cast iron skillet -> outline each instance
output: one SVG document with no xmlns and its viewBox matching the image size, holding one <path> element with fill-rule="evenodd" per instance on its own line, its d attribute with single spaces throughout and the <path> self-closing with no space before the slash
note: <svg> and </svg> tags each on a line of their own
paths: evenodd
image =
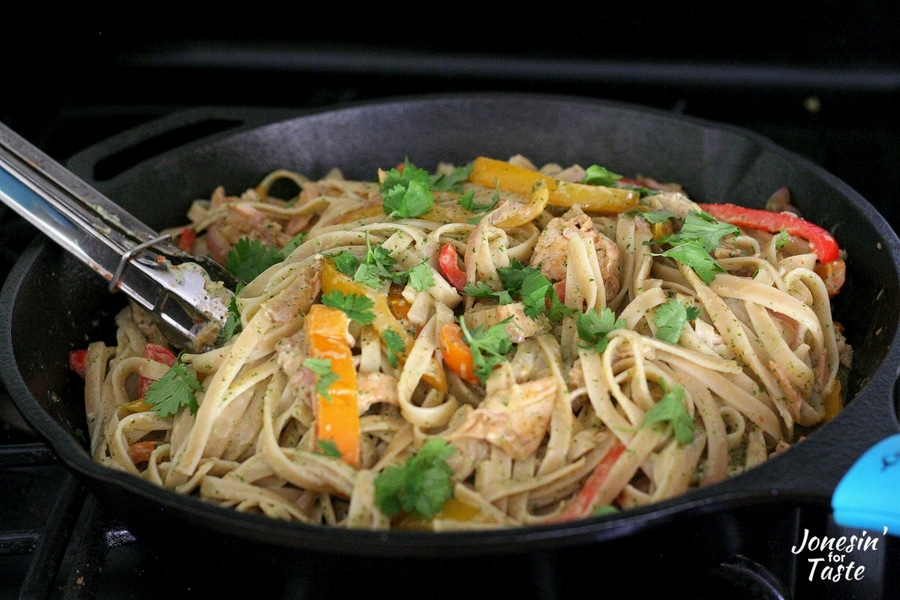
<svg viewBox="0 0 900 600">
<path fill-rule="evenodd" d="M 274 168 L 291 168 L 316 177 L 337 165 L 351 178 L 373 178 L 378 167 L 390 167 L 407 158 L 430 170 L 441 160 L 462 164 L 480 154 L 502 158 L 521 152 L 536 162 L 600 164 L 625 175 L 646 174 L 663 181 L 678 181 L 697 202 L 733 202 L 759 208 L 776 188 L 787 185 L 803 214 L 833 231 L 847 252 L 848 280 L 836 304 L 836 314 L 856 352 L 846 411 L 786 453 L 739 477 L 642 509 L 560 525 L 446 534 L 352 531 L 284 523 L 215 506 L 159 488 L 134 477 L 99 466 L 88 456 L 81 381 L 67 370 L 67 352 L 97 338 L 111 339 L 111 318 L 124 300 L 107 292 L 105 283 L 50 242 L 36 241 L 21 258 L 3 288 L 0 316 L 3 378 L 25 418 L 90 490 L 139 534 L 183 541 L 193 535 L 282 551 L 349 554 L 372 557 L 461 557 L 603 548 L 620 557 L 636 550 L 635 540 L 652 540 L 657 555 L 684 553 L 685 540 L 720 539 L 738 515 L 763 511 L 766 515 L 802 502 L 826 508 L 839 478 L 869 446 L 899 430 L 892 392 L 900 361 L 897 339 L 900 290 L 898 238 L 877 211 L 851 188 L 808 161 L 746 131 L 645 108 L 577 98 L 518 94 L 467 94 L 382 100 L 303 115 L 269 110 L 240 111 L 202 108 L 155 122 L 99 144 L 72 158 L 68 167 L 155 229 L 180 223 L 191 199 L 206 197 L 220 184 L 233 194 L 245 190 Z M 128 166 L 133 158 L 174 139 L 177 147 Z M 677 531 L 674 541 L 661 542 L 655 531 Z M 219 129 L 192 142 L 182 137 Z"/>
</svg>

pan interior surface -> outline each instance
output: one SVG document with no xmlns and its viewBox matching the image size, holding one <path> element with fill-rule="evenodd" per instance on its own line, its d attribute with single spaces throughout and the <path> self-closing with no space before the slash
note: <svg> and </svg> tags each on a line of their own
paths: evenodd
<svg viewBox="0 0 900 600">
<path fill-rule="evenodd" d="M 602 164 L 614 172 L 680 183 L 691 198 L 699 202 L 731 202 L 759 208 L 778 187 L 788 186 L 803 215 L 831 230 L 847 253 L 848 279 L 834 309 L 856 354 L 847 397 L 881 406 L 880 392 L 893 378 L 900 362 L 896 351 L 900 302 L 897 237 L 873 207 L 845 184 L 810 163 L 749 132 L 638 107 L 564 97 L 492 94 L 403 99 L 353 106 L 276 122 L 184 145 L 106 181 L 91 181 L 89 172 L 79 174 L 156 230 L 182 222 L 191 200 L 208 197 L 218 185 L 235 195 L 256 184 L 267 172 L 286 167 L 315 178 L 338 166 L 348 178 L 373 179 L 375 171 L 408 160 L 431 171 L 440 161 L 462 164 L 480 155 L 504 158 L 520 153 L 536 162 Z M 513 543 L 522 551 L 554 545 L 569 545 L 625 537 L 642 528 L 669 520 L 671 515 L 690 506 L 703 513 L 711 503 L 703 490 L 621 517 L 522 530 L 447 534 L 384 533 L 334 530 L 278 522 L 209 505 L 97 465 L 89 458 L 82 383 L 67 367 L 67 353 L 95 339 L 115 341 L 112 317 L 124 302 L 89 270 L 49 243 L 37 242 L 21 257 L 2 292 L 3 376 L 25 418 L 65 461 L 117 509 L 138 520 L 149 511 L 181 525 L 193 525 L 264 544 L 313 550 L 402 555 L 415 551 L 457 553 L 509 551 Z M 839 434 L 840 417 L 829 427 Z"/>
</svg>

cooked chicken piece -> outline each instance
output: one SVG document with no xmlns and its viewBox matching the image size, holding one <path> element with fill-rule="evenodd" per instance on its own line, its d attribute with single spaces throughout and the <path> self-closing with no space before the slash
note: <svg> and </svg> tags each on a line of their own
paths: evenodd
<svg viewBox="0 0 900 600">
<path fill-rule="evenodd" d="M 293 398 L 303 398 L 310 407 L 314 403 L 316 378 L 315 374 L 303 365 L 304 360 L 309 357 L 306 351 L 307 345 L 303 328 L 295 334 L 279 340 L 276 346 L 276 359 L 280 367 L 288 377 L 288 387 Z"/>
<path fill-rule="evenodd" d="M 294 280 L 267 304 L 266 310 L 273 320 L 277 322 L 287 322 L 307 313 L 321 290 L 321 258 L 317 257 L 303 265 Z"/>
<path fill-rule="evenodd" d="M 577 207 L 560 217 L 553 218 L 542 231 L 536 244 L 530 263 L 532 267 L 539 268 L 545 276 L 552 281 L 563 281 L 566 276 L 569 240 L 576 237 L 592 240 L 597 254 L 606 291 L 606 298 L 612 298 L 617 294 L 620 286 L 619 271 L 619 254 L 618 247 L 614 241 L 595 229 L 592 219 Z"/>
<path fill-rule="evenodd" d="M 378 403 L 399 405 L 399 398 L 397 388 L 397 377 L 383 373 L 371 372 L 357 374 L 357 381 L 359 413 L 363 414 L 373 405 Z"/>
<path fill-rule="evenodd" d="M 660 211 L 667 210 L 683 218 L 693 211 L 700 211 L 699 206 L 684 194 L 680 192 L 662 192 L 662 193 L 651 195 L 641 199 L 641 203 L 654 211 Z"/>
<path fill-rule="evenodd" d="M 513 459 L 523 459 L 534 453 L 539 447 L 547 432 L 557 393 L 558 380 L 552 376 L 517 384 L 511 374 L 498 374 L 499 368 L 491 378 L 499 376 L 503 379 L 503 385 L 491 386 L 480 406 L 467 415 L 462 425 L 447 437 L 451 441 L 458 438 L 472 438 L 483 439 L 507 452 Z"/>
<path fill-rule="evenodd" d="M 506 334 L 513 343 L 518 344 L 533 336 L 548 330 L 548 323 L 525 316 L 524 306 L 520 301 L 509 304 L 501 305 L 488 305 L 482 304 L 474 306 L 472 310 L 468 311 L 465 316 L 467 326 L 472 329 L 480 326 L 487 329 L 511 317 L 510 321 L 505 325 Z"/>
</svg>

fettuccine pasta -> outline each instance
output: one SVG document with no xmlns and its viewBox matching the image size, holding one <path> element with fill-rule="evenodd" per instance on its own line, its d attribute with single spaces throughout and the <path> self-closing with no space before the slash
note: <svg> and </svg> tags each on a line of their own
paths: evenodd
<svg viewBox="0 0 900 600">
<path fill-rule="evenodd" d="M 190 355 L 171 348 L 143 311 L 131 304 L 116 316 L 116 343 L 92 342 L 82 356 L 91 453 L 95 460 L 164 487 L 238 510 L 312 524 L 369 529 L 418 528 L 439 531 L 550 523 L 648 505 L 743 472 L 802 439 L 803 434 L 833 415 L 841 403 L 841 376 L 850 365 L 851 351 L 832 316 L 830 298 L 840 290 L 843 259 L 823 256 L 824 242 L 775 226 L 733 225 L 708 213 L 678 186 L 643 178 L 627 180 L 602 169 L 548 164 L 539 169 L 523 156 L 501 161 L 481 158 L 463 167 L 441 164 L 426 181 L 411 163 L 378 173 L 378 181 L 348 181 L 337 169 L 318 181 L 287 170 L 274 172 L 238 197 L 219 189 L 191 206 L 188 227 L 172 230 L 188 251 L 212 255 L 246 280 L 234 296 L 232 319 L 215 350 Z M 298 190 L 294 198 L 276 198 L 275 189 L 288 183 Z M 598 172 L 612 180 L 591 184 Z"/>
</svg>

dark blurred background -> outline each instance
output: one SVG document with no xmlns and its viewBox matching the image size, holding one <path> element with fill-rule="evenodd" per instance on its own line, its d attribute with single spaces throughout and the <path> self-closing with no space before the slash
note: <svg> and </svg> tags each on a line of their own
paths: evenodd
<svg viewBox="0 0 900 600">
<path fill-rule="evenodd" d="M 578 4 L 522 2 L 515 5 L 359 3 L 337 0 L 315 4 L 261 0 L 228 4 L 165 1 L 151 3 L 130 1 L 71 3 L 52 8 L 35 2 L 5 24 L 0 50 L 4 72 L 0 119 L 60 159 L 129 126 L 183 107 L 202 105 L 311 107 L 384 96 L 460 90 L 521 90 L 580 95 L 633 102 L 749 128 L 811 158 L 847 181 L 895 221 L 894 190 L 900 187 L 900 148 L 897 113 L 900 88 L 900 40 L 896 0 L 807 0 L 800 2 L 630 2 Z"/>
</svg>

